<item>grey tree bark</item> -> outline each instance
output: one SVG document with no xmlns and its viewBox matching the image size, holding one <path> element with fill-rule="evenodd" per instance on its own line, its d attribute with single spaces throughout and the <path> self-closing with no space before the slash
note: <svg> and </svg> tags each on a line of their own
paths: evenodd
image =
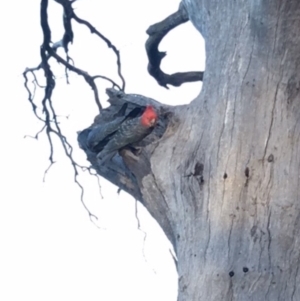
<svg viewBox="0 0 300 301">
<path fill-rule="evenodd" d="M 151 164 L 158 188 L 168 205 L 167 215 L 173 230 L 178 261 L 179 285 L 179 300 L 193 301 L 200 300 L 218 301 L 223 300 L 254 301 L 273 300 L 300 300 L 300 222 L 299 173 L 300 153 L 299 146 L 300 124 L 300 74 L 300 4 L 298 0 L 281 1 L 185 0 L 185 4 L 190 19 L 206 40 L 206 67 L 201 94 L 189 105 L 179 111 L 180 125 L 174 134 L 160 143 L 151 159 Z"/>
<path fill-rule="evenodd" d="M 204 37 L 206 45 L 206 67 L 201 94 L 188 106 L 161 109 L 172 113 L 171 122 L 161 138 L 145 150 L 140 159 L 133 159 L 123 154 L 124 162 L 134 176 L 130 184 L 133 195 L 138 196 L 161 226 L 173 244 L 178 258 L 177 266 L 179 277 L 178 301 L 228 301 L 269 301 L 300 301 L 300 217 L 299 176 L 300 152 L 299 146 L 300 126 L 300 34 L 300 0 L 258 0 L 254 1 L 212 0 L 185 0 L 183 3 L 193 24 Z M 122 181 L 114 178 L 112 182 Z M 126 180 L 122 188 L 126 189 Z M 103 175 L 101 168 L 97 171 Z M 116 99 L 124 97 L 120 95 Z"/>
</svg>

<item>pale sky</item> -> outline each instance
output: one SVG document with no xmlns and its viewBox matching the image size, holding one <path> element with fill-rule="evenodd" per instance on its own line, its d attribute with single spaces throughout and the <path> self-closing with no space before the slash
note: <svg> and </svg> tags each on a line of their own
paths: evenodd
<svg viewBox="0 0 300 301">
<path fill-rule="evenodd" d="M 170 245 L 159 226 L 142 206 L 138 204 L 138 214 L 142 230 L 138 229 L 135 214 L 135 201 L 124 192 L 117 194 L 117 188 L 101 178 L 102 199 L 95 178 L 82 173 L 80 179 L 85 189 L 85 201 L 90 210 L 98 216 L 100 229 L 91 222 L 80 201 L 80 191 L 73 180 L 73 169 L 65 156 L 57 138 L 55 138 L 55 162 L 43 183 L 43 173 L 48 166 L 49 146 L 44 133 L 38 141 L 28 138 L 24 139 L 24 135 L 34 135 L 42 126 L 33 115 L 23 83 L 22 73 L 26 67 L 33 67 L 39 64 L 39 50 L 42 40 L 39 16 L 40 0 L 27 0 L 5 1 L 0 12 L 1 38 L 1 135 L 2 139 L 1 156 L 0 247 L 0 300 L 7 301 L 27 300 L 34 301 L 100 300 L 105 301 L 127 300 L 136 301 L 175 301 L 177 294 L 177 276 L 174 263 L 169 251 Z M 201 83 L 186 84 L 181 87 L 167 90 L 159 86 L 147 73 L 147 61 L 144 46 L 147 36 L 145 32 L 149 25 L 158 22 L 177 10 L 180 1 L 162 0 L 80 0 L 74 4 L 79 17 L 85 18 L 112 41 L 121 52 L 122 68 L 126 83 L 126 92 L 141 94 L 172 105 L 189 103 L 200 93 Z M 71 74 L 70 85 L 66 85 L 63 68 L 52 61 L 52 67 L 57 77 L 57 85 L 53 98 L 55 107 L 60 118 L 62 129 L 74 147 L 74 156 L 79 163 L 88 165 L 85 154 L 77 147 L 76 132 L 90 126 L 97 111 L 92 92 L 81 77 Z M 188 23 L 180 26 L 169 34 L 162 42 L 160 48 L 168 53 L 162 64 L 163 71 L 171 72 L 204 70 L 204 42 L 192 25 Z M 69 49 L 77 67 L 87 70 L 91 75 L 102 74 L 118 81 L 115 56 L 103 43 L 82 26 L 74 24 L 75 42 Z M 52 27 L 52 42 L 62 39 L 62 12 L 59 5 L 50 0 L 49 20 Z M 106 106 L 105 82 L 98 80 L 98 86 L 102 103 Z M 37 104 L 41 98 L 43 90 L 36 93 Z"/>
</svg>

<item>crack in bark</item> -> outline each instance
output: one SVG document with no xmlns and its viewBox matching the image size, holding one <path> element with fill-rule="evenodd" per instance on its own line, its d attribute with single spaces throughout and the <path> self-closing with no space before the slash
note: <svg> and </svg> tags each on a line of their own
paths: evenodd
<svg viewBox="0 0 300 301">
<path fill-rule="evenodd" d="M 243 84 L 243 83 L 246 77 L 250 67 L 252 59 L 252 57 L 254 49 L 255 41 L 255 37 L 254 37 L 252 45 L 252 49 L 251 49 L 249 61 L 247 66 L 242 82 L 242 86 Z"/>
<path fill-rule="evenodd" d="M 219 164 L 219 155 L 221 144 L 222 135 L 223 135 L 226 125 L 228 117 L 227 119 L 227 117 L 228 105 L 230 101 L 229 102 L 228 97 L 229 91 L 227 87 L 226 100 L 226 102 L 224 114 L 222 127 L 220 136 L 218 141 L 218 145 L 217 158 Z"/>
<path fill-rule="evenodd" d="M 204 262 L 208 261 L 207 260 L 207 252 L 208 250 L 211 237 L 211 229 L 210 214 L 210 208 L 209 210 L 210 204 L 210 186 L 211 168 L 211 155 L 208 160 L 209 161 L 208 178 L 207 192 L 208 192 L 207 198 L 207 202 L 206 219 L 208 226 L 208 237 L 204 253 Z"/>
<path fill-rule="evenodd" d="M 300 261 L 300 260 L 298 260 L 298 264 L 296 269 L 296 273 L 294 282 L 294 286 L 291 297 L 292 301 L 294 301 L 294 297 L 297 287 L 297 280 L 299 271 Z M 297 301 L 296 299 L 295 301 Z"/>
<path fill-rule="evenodd" d="M 248 290 L 248 293 L 252 293 L 250 292 L 254 291 L 256 285 L 259 281 L 262 276 L 262 273 L 259 273 L 259 275 L 255 281 L 251 284 Z"/>
<path fill-rule="evenodd" d="M 270 291 L 271 286 L 273 277 L 273 273 L 272 275 L 268 285 L 267 291 L 265 295 L 265 298 L 263 299 L 267 300 L 267 297 Z"/>
<path fill-rule="evenodd" d="M 263 164 L 266 156 L 266 155 L 269 142 L 271 135 L 271 133 L 273 125 L 275 111 L 277 95 L 279 87 L 280 82 L 278 82 L 276 89 L 274 103 L 273 101 L 273 105 L 271 113 L 271 120 L 270 124 L 267 138 L 265 147 L 264 149 L 263 162 Z"/>
<path fill-rule="evenodd" d="M 209 215 L 210 209 L 209 211 L 210 203 L 210 185 L 211 169 L 211 155 L 208 160 L 209 164 L 208 174 L 208 178 L 207 193 L 207 202 L 206 219 L 210 218 L 209 217 Z"/>
<path fill-rule="evenodd" d="M 227 241 L 228 247 L 228 254 L 227 252 L 228 256 L 228 262 L 230 258 L 231 248 L 230 242 L 231 238 L 232 230 L 233 230 L 234 216 L 232 216 L 231 221 L 229 232 L 228 239 L 228 243 Z"/>
<path fill-rule="evenodd" d="M 278 28 L 280 16 L 280 12 L 279 14 L 281 7 L 282 3 L 280 3 L 278 7 L 277 16 L 277 20 L 275 28 L 275 34 L 273 46 L 273 51 L 272 55 L 274 55 L 275 49 L 276 49 L 277 37 Z"/>
<path fill-rule="evenodd" d="M 267 225 L 268 239 L 268 254 L 269 264 L 269 268 L 271 268 L 271 249 L 272 237 L 270 228 L 270 224 L 272 212 L 270 208 L 270 211 L 268 215 Z"/>
<path fill-rule="evenodd" d="M 168 210 L 169 213 L 170 211 L 170 209 L 167 201 L 166 200 L 164 193 L 163 193 L 158 184 L 156 178 L 152 172 L 152 176 L 154 180 L 154 183 L 157 189 L 161 195 L 162 199 L 164 202 Z"/>
<path fill-rule="evenodd" d="M 206 264 L 207 261 L 207 254 L 211 238 L 211 227 L 210 220 L 208 217 L 208 238 L 205 249 L 204 256 L 204 260 Z"/>
</svg>

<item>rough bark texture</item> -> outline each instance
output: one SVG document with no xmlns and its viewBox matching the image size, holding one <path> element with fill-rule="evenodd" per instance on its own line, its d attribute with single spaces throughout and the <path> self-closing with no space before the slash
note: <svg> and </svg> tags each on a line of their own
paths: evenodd
<svg viewBox="0 0 300 301">
<path fill-rule="evenodd" d="M 185 0 L 191 21 L 204 36 L 206 43 L 206 67 L 202 93 L 188 108 L 177 133 L 158 148 L 153 159 L 153 171 L 172 212 L 174 229 L 177 239 L 176 245 L 180 283 L 179 300 L 236 300 L 240 301 L 253 300 L 257 301 L 270 300 L 300 300 L 300 206 L 299 189 L 300 79 L 299 71 L 300 63 L 300 4 L 299 0 L 289 1 L 272 0 L 266 1 L 239 1 Z M 158 170 L 159 152 L 168 154 Z M 170 145 L 175 145 L 174 151 Z"/>
<path fill-rule="evenodd" d="M 299 183 L 300 151 L 299 147 L 300 125 L 300 0 L 235 1 L 231 0 L 186 0 L 184 3 L 190 19 L 206 40 L 206 67 L 201 95 L 189 105 L 172 110 L 175 127 L 166 133 L 132 170 L 143 202 L 174 244 L 178 260 L 179 286 L 179 301 L 218 301 L 222 300 L 251 301 L 300 300 L 300 208 Z M 148 163 L 148 171 L 139 175 L 139 165 Z"/>
</svg>

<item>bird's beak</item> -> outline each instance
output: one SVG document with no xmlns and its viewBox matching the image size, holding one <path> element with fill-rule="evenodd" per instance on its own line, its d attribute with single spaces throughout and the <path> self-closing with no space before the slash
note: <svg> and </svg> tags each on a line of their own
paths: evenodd
<svg viewBox="0 0 300 301">
<path fill-rule="evenodd" d="M 152 119 L 151 118 L 150 123 L 151 126 L 155 125 L 156 121 L 156 119 Z"/>
</svg>

